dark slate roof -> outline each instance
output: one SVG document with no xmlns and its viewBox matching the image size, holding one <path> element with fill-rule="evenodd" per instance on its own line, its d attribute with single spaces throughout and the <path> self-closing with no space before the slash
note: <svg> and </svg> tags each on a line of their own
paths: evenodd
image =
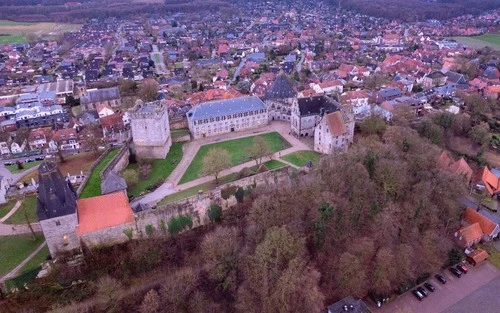
<svg viewBox="0 0 500 313">
<path fill-rule="evenodd" d="M 384 98 L 387 98 L 401 96 L 401 91 L 399 88 L 393 87 L 388 87 L 390 88 L 385 88 L 380 90 L 379 93 L 380 96 Z"/>
<path fill-rule="evenodd" d="M 333 304 L 328 307 L 328 313 L 342 313 L 346 312 L 353 313 L 372 313 L 372 312 L 365 303 L 361 300 L 355 300 L 351 297 L 349 296 Z"/>
<path fill-rule="evenodd" d="M 331 113 L 339 110 L 341 106 L 339 103 L 325 96 L 315 96 L 313 97 L 299 98 L 298 101 L 299 110 L 301 116 L 311 115 L 315 115 L 323 113 Z"/>
<path fill-rule="evenodd" d="M 119 91 L 118 87 L 113 87 L 111 88 L 107 88 L 87 91 L 86 95 L 80 97 L 80 102 L 83 104 L 93 103 L 112 100 L 119 99 L 120 97 Z"/>
<path fill-rule="evenodd" d="M 465 83 L 467 82 L 463 74 L 451 71 L 449 71 L 445 73 L 445 76 L 447 76 L 447 82 L 452 83 L 458 84 L 461 83 Z"/>
<path fill-rule="evenodd" d="M 432 79 L 438 78 L 442 78 L 445 77 L 445 73 L 444 75 L 441 71 L 434 71 L 425 76 L 428 77 Z"/>
<path fill-rule="evenodd" d="M 202 103 L 192 108 L 187 114 L 188 118 L 192 120 L 198 120 L 240 113 L 264 109 L 267 109 L 266 105 L 256 96 L 244 96 L 246 97 L 241 97 L 224 100 L 211 101 Z"/>
<path fill-rule="evenodd" d="M 65 180 L 58 168 L 56 164 L 52 162 L 45 161 L 38 167 L 39 175 L 39 181 L 37 205 L 37 214 L 39 221 L 67 215 L 76 213 L 77 203 L 76 205 L 77 196 L 70 183 Z"/>
<path fill-rule="evenodd" d="M 279 74 L 276 78 L 270 89 L 265 93 L 264 100 L 282 99 L 291 98 L 295 97 L 295 93 L 290 83 L 287 78 L 284 74 Z"/>
<path fill-rule="evenodd" d="M 112 171 L 110 171 L 105 178 L 101 183 L 101 190 L 103 195 L 127 189 L 127 185 L 125 179 L 119 176 L 119 175 Z"/>
</svg>

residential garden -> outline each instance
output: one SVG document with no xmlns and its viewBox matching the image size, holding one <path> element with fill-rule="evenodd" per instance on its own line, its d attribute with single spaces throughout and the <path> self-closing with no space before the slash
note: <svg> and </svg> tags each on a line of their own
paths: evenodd
<svg viewBox="0 0 500 313">
<path fill-rule="evenodd" d="M 101 181 L 100 174 L 103 170 L 113 159 L 118 153 L 120 149 L 115 149 L 110 151 L 92 171 L 88 180 L 80 195 L 80 198 L 87 198 L 101 195 Z"/>
<path fill-rule="evenodd" d="M 235 166 L 252 160 L 248 155 L 247 151 L 253 144 L 254 138 L 261 137 L 267 144 L 270 152 L 274 153 L 285 149 L 291 146 L 277 131 L 256 136 L 247 137 L 231 140 L 201 146 L 196 155 L 180 180 L 179 184 L 183 184 L 201 177 L 203 176 L 203 159 L 211 149 L 219 149 L 226 150 L 229 154 L 231 166 Z"/>
<path fill-rule="evenodd" d="M 7 169 L 13 174 L 19 173 L 27 170 L 37 166 L 42 162 L 40 161 L 36 161 L 32 162 L 22 163 L 12 165 L 8 165 L 4 167 Z"/>
</svg>

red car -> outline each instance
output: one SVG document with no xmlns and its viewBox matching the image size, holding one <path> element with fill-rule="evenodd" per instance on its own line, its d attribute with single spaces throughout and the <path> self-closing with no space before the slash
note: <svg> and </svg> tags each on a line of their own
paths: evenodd
<svg viewBox="0 0 500 313">
<path fill-rule="evenodd" d="M 456 267 L 456 269 L 463 273 L 464 274 L 466 274 L 468 272 L 468 268 L 464 265 L 462 264 L 458 264 Z"/>
</svg>

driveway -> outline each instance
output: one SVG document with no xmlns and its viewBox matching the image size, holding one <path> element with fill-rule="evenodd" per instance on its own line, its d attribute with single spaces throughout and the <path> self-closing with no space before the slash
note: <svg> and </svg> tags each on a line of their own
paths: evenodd
<svg viewBox="0 0 500 313">
<path fill-rule="evenodd" d="M 411 292 L 408 292 L 402 296 L 380 308 L 375 308 L 372 301 L 368 300 L 366 301 L 374 313 L 456 313 L 467 312 L 496 313 L 500 312 L 500 297 L 498 297 L 500 282 L 500 270 L 495 267 L 489 262 L 484 262 L 476 267 L 470 268 L 468 273 L 460 278 L 456 278 L 447 270 L 443 272 L 447 279 L 447 283 L 444 286 L 433 278 L 429 280 L 436 288 L 435 293 L 429 293 L 429 296 L 422 301 L 417 300 Z"/>
</svg>

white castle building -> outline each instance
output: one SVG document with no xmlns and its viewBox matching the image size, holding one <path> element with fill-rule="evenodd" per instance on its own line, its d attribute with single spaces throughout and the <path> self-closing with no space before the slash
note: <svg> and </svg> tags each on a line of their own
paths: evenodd
<svg viewBox="0 0 500 313">
<path fill-rule="evenodd" d="M 140 158 L 147 158 L 164 159 L 169 151 L 172 144 L 168 115 L 168 111 L 167 106 L 160 101 L 157 101 L 144 104 L 137 104 L 130 113 L 130 118 L 133 141 L 135 149 L 136 156 Z"/>
<path fill-rule="evenodd" d="M 194 138 L 199 138 L 248 129 L 264 126 L 268 124 L 268 110 L 266 105 L 256 96 L 247 96 L 224 100 L 213 101 L 202 103 L 192 108 L 187 114 L 188 125 L 191 133 Z"/>
</svg>

